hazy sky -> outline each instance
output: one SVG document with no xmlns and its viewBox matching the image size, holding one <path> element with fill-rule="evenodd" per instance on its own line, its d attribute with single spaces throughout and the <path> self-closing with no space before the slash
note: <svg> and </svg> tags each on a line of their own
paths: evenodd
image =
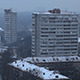
<svg viewBox="0 0 80 80">
<path fill-rule="evenodd" d="M 0 0 L 0 11 L 3 11 L 3 9 L 8 8 L 13 8 L 14 11 L 38 11 L 43 10 L 47 11 L 47 10 L 56 8 L 60 8 L 60 9 L 65 11 L 65 10 L 77 12 L 80 12 L 80 0 Z"/>
</svg>

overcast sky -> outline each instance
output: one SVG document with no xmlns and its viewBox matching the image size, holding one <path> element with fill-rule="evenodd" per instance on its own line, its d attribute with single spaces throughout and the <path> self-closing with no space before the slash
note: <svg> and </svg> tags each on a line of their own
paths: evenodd
<svg viewBox="0 0 80 80">
<path fill-rule="evenodd" d="M 13 8 L 13 10 L 18 12 L 25 11 L 40 11 L 40 10 L 44 11 L 45 10 L 46 11 L 50 9 L 59 8 L 60 8 L 60 9 L 65 11 L 66 10 L 76 12 L 80 12 L 80 0 L 0 0 L 0 11 L 3 11 L 3 9 L 8 8 Z"/>
</svg>

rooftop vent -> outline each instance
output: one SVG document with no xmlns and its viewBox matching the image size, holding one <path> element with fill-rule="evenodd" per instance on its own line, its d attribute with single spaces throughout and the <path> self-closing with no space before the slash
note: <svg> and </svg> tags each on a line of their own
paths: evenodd
<svg viewBox="0 0 80 80">
<path fill-rule="evenodd" d="M 28 70 L 28 68 L 25 69 Z"/>
<path fill-rule="evenodd" d="M 72 58 L 72 60 L 75 60 L 75 58 Z"/>
<path fill-rule="evenodd" d="M 22 66 L 24 67 L 24 63 Z"/>
<path fill-rule="evenodd" d="M 23 61 L 23 59 L 20 60 Z"/>
<path fill-rule="evenodd" d="M 45 60 L 46 59 L 42 60 L 45 61 Z"/>
<path fill-rule="evenodd" d="M 45 73 L 42 74 L 45 75 Z"/>
<path fill-rule="evenodd" d="M 70 59 L 67 58 L 66 60 L 68 61 Z"/>
<path fill-rule="evenodd" d="M 53 61 L 55 61 L 55 58 L 53 58 Z"/>
<path fill-rule="evenodd" d="M 18 64 L 17 67 L 19 66 Z"/>
<path fill-rule="evenodd" d="M 57 76 L 56 74 L 55 78 L 59 78 L 58 74 Z"/>
<path fill-rule="evenodd" d="M 17 61 L 14 62 L 17 63 Z"/>
<path fill-rule="evenodd" d="M 35 69 L 32 70 L 35 71 Z"/>
<path fill-rule="evenodd" d="M 78 60 L 78 57 L 76 57 L 76 60 Z"/>
<path fill-rule="evenodd" d="M 59 61 L 58 57 L 57 60 L 58 61 Z"/>
</svg>

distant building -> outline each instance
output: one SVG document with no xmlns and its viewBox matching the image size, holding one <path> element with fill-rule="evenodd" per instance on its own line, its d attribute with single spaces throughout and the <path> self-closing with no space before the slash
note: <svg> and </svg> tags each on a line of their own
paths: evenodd
<svg viewBox="0 0 80 80">
<path fill-rule="evenodd" d="M 47 12 L 34 12 L 32 16 L 32 55 L 35 56 L 62 56 L 77 55 L 78 53 L 78 26 L 79 28 L 78 19 L 78 14 L 66 12 L 62 13 L 64 12 L 62 12 L 58 9 L 53 9 L 55 10 L 50 10 Z"/>
<path fill-rule="evenodd" d="M 0 47 L 3 45 L 4 41 L 4 31 L 1 27 L 0 29 Z"/>
<path fill-rule="evenodd" d="M 17 21 L 17 13 L 16 12 L 12 12 L 12 9 L 6 9 L 4 10 L 5 16 L 5 23 L 4 32 L 4 36 L 6 44 L 10 44 L 11 43 L 16 42 L 17 38 L 17 23 L 16 25 Z"/>
</svg>

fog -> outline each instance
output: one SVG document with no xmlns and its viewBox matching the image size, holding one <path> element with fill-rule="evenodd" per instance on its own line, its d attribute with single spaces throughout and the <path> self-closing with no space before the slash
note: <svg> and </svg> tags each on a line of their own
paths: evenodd
<svg viewBox="0 0 80 80">
<path fill-rule="evenodd" d="M 80 5 L 80 0 L 0 0 L 0 12 L 3 11 L 4 8 L 13 8 L 14 11 L 22 12 L 23 11 L 42 11 L 46 10 L 44 11 L 55 8 L 60 8 L 62 10 L 66 10 L 76 12 L 80 12 L 80 7 L 79 9 Z"/>
</svg>

